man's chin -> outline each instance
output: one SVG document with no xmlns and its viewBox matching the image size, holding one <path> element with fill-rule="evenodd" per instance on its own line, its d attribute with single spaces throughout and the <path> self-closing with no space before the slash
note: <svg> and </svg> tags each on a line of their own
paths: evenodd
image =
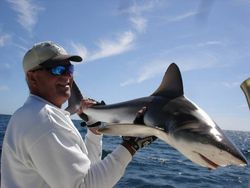
<svg viewBox="0 0 250 188">
<path fill-rule="evenodd" d="M 69 99 L 71 94 L 70 90 L 62 92 L 59 93 L 61 94 L 57 96 L 60 97 L 61 101 L 65 102 Z"/>
<path fill-rule="evenodd" d="M 71 93 L 71 92 L 69 89 L 68 91 L 66 91 L 64 95 L 67 101 L 70 97 Z"/>
</svg>

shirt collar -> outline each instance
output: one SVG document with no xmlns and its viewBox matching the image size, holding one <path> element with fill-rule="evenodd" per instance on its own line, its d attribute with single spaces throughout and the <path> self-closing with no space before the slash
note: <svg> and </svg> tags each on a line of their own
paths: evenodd
<svg viewBox="0 0 250 188">
<path fill-rule="evenodd" d="M 54 108 L 58 108 L 57 109 L 62 111 L 65 115 L 69 115 L 70 117 L 70 113 L 67 111 L 61 108 L 60 108 L 53 104 L 41 97 L 33 94 L 29 94 L 29 98 L 32 99 L 37 100 L 44 103 L 54 107 Z"/>
</svg>

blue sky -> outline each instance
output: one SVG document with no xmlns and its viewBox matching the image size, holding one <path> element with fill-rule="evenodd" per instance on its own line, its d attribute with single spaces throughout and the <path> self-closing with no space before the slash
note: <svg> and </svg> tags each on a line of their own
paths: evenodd
<svg viewBox="0 0 250 188">
<path fill-rule="evenodd" d="M 196 0 L 111 0 L 107 1 L 87 0 L 75 0 L 71 1 L 63 0 L 1 0 L 0 5 L 0 94 L 1 101 L 0 114 L 11 114 L 26 101 L 28 92 L 22 68 L 22 58 L 26 50 L 30 48 L 34 43 L 47 40 L 52 40 L 63 46 L 68 52 L 81 55 L 84 59 L 84 63 L 76 66 L 75 79 L 84 95 L 99 100 L 103 100 L 109 104 L 150 95 L 159 85 L 166 69 L 170 63 L 174 62 L 179 66 L 183 78 L 185 95 L 208 113 L 217 123 L 223 129 L 250 131 L 250 114 L 245 97 L 239 85 L 250 76 L 250 0 L 226 0 L 222 1 L 216 0 L 204 1 Z"/>
</svg>

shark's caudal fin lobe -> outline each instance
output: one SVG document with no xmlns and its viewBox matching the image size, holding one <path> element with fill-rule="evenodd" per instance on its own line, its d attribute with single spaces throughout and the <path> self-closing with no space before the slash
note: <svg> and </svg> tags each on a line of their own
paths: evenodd
<svg viewBox="0 0 250 188">
<path fill-rule="evenodd" d="M 183 88 L 183 84 L 181 75 L 180 71 L 178 67 L 175 63 L 171 63 L 173 64 L 170 64 L 166 72 L 160 85 L 156 91 L 151 95 L 156 96 L 161 96 L 169 98 L 173 98 L 172 99 L 183 95 L 184 93 Z"/>
<path fill-rule="evenodd" d="M 74 80 L 72 86 L 71 91 L 71 95 L 69 99 L 68 100 L 68 106 L 65 110 L 69 112 L 71 115 L 75 113 L 76 113 L 77 108 L 80 106 L 80 103 L 83 98 L 83 97 L 80 90 Z"/>
</svg>

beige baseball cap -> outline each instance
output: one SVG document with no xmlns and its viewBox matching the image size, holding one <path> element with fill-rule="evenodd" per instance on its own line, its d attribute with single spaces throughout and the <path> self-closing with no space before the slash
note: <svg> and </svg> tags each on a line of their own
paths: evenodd
<svg viewBox="0 0 250 188">
<path fill-rule="evenodd" d="M 23 68 L 25 73 L 33 69 L 38 68 L 42 65 L 51 66 L 55 66 L 59 64 L 63 64 L 63 62 L 68 62 L 64 60 L 67 60 L 75 62 L 81 62 L 82 60 L 81 56 L 75 55 L 70 55 L 66 52 L 64 48 L 55 43 L 51 41 L 44 41 L 46 42 L 41 42 L 36 44 L 30 49 L 27 52 L 24 56 L 23 61 Z"/>
</svg>

